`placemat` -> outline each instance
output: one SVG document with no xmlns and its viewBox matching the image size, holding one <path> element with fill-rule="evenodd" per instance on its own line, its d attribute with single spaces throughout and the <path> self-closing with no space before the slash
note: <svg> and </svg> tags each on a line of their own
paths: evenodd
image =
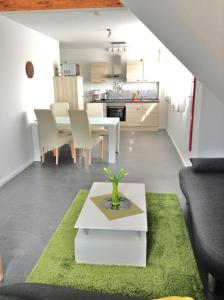
<svg viewBox="0 0 224 300">
<path fill-rule="evenodd" d="M 110 195 L 112 194 L 106 194 L 93 197 L 90 197 L 90 198 L 93 202 L 102 212 L 108 219 L 109 220 L 113 220 L 130 216 L 138 214 L 143 213 L 143 210 L 141 209 L 129 199 L 124 195 L 120 193 L 120 196 L 127 198 L 130 202 L 130 207 L 122 209 L 114 210 L 103 207 L 102 203 L 104 202 L 102 201 L 112 196 Z"/>
</svg>

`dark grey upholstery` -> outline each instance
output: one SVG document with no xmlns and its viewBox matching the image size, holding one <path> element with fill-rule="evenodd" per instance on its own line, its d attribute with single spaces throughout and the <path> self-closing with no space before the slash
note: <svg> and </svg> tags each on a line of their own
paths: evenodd
<svg viewBox="0 0 224 300">
<path fill-rule="evenodd" d="M 70 288 L 63 287 L 51 285 L 39 284 L 29 284 L 23 283 L 21 284 L 17 284 L 0 288 L 0 300 L 59 300 L 143 300 L 143 298 L 131 297 L 124 297 L 116 295 L 103 294 L 97 293 L 93 293 Z"/>
<path fill-rule="evenodd" d="M 205 263 L 208 273 L 212 274 L 216 278 L 223 281 L 224 279 L 224 172 L 195 172 L 192 167 L 188 167 L 181 170 L 179 176 L 180 186 L 186 198 L 189 203 L 196 247 L 201 258 Z"/>
<path fill-rule="evenodd" d="M 20 297 L 10 296 L 6 296 L 0 295 L 0 300 L 27 300 L 25 299 Z"/>
<path fill-rule="evenodd" d="M 196 172 L 224 172 L 224 158 L 191 158 L 190 160 L 192 164 L 193 170 Z"/>
</svg>

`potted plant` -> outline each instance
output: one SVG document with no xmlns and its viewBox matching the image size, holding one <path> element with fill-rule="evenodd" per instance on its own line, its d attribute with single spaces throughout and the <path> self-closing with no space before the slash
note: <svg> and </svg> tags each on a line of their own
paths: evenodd
<svg viewBox="0 0 224 300">
<path fill-rule="evenodd" d="M 107 179 L 110 183 L 111 181 L 113 186 L 111 200 L 111 209 L 119 209 L 120 203 L 120 196 L 119 192 L 118 187 L 119 182 L 126 176 L 128 175 L 128 172 L 126 171 L 122 168 L 117 172 L 115 172 L 113 173 L 111 169 L 105 167 L 104 170 L 106 174 L 107 178 Z"/>
</svg>

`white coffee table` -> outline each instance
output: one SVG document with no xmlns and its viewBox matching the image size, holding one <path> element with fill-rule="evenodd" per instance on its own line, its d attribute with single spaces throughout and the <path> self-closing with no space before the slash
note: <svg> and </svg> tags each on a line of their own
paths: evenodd
<svg viewBox="0 0 224 300">
<path fill-rule="evenodd" d="M 145 188 L 144 184 L 130 183 L 119 183 L 119 191 L 137 205 L 144 212 L 139 214 L 114 220 L 109 220 L 93 202 L 90 197 L 107 194 L 112 191 L 112 184 L 110 183 L 94 182 L 87 199 L 82 209 L 75 226 L 78 230 L 75 240 L 75 259 L 77 263 L 98 264 L 116 265 L 137 266 L 146 267 L 146 250 L 147 244 L 146 233 L 148 229 L 147 226 L 147 216 L 146 207 Z"/>
</svg>

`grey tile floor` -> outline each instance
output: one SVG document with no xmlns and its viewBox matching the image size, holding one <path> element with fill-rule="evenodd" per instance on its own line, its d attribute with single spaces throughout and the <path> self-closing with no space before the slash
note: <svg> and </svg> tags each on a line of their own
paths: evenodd
<svg viewBox="0 0 224 300">
<path fill-rule="evenodd" d="M 73 164 L 68 148 L 63 148 L 60 153 L 60 157 L 59 166 L 55 166 L 52 153 L 48 154 L 44 165 L 38 162 L 34 163 L 28 168 L 0 189 L 0 254 L 2 254 L 5 271 L 5 275 L 4 282 L 0 285 L 10 284 L 24 281 L 31 270 L 61 219 L 73 200 L 77 192 L 82 188 L 86 189 L 90 188 L 93 181 L 105 181 L 105 177 L 103 173 L 103 167 L 109 164 L 99 160 L 99 148 L 96 146 L 93 152 L 93 162 L 91 168 L 87 164 L 87 158 L 84 162 L 79 154 L 77 164 Z M 176 193 L 179 197 L 182 208 L 185 212 L 185 200 L 179 188 L 178 173 L 183 166 L 181 161 L 173 145 L 165 131 L 153 132 L 130 132 L 121 132 L 121 139 L 120 152 L 117 158 L 117 163 L 109 166 L 113 169 L 123 167 L 128 170 L 129 175 L 124 181 L 131 182 L 143 182 L 146 186 L 146 191 Z M 106 139 L 105 144 L 105 158 L 108 155 Z"/>
</svg>

